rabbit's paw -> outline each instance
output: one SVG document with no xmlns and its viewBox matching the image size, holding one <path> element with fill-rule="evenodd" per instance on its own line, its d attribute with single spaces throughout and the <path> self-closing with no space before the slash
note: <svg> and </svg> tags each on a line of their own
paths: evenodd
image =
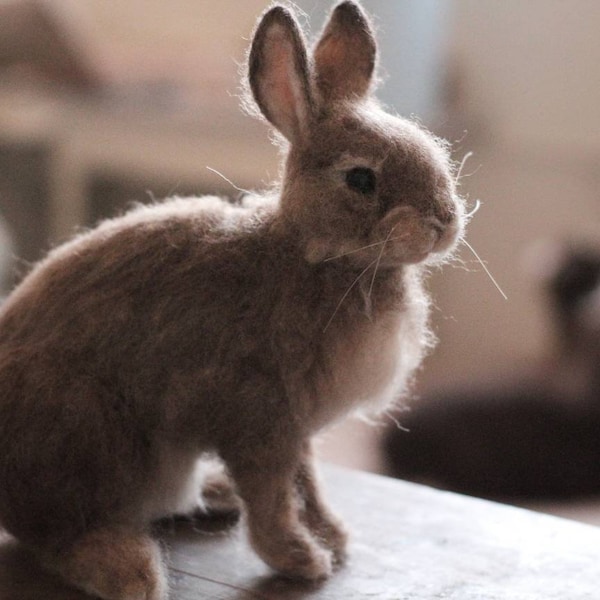
<svg viewBox="0 0 600 600">
<path fill-rule="evenodd" d="M 331 552 L 312 542 L 305 540 L 295 540 L 289 544 L 276 555 L 265 556 L 262 552 L 260 553 L 268 564 L 283 576 L 292 579 L 299 579 L 309 581 L 317 581 L 327 579 L 333 572 L 333 558 Z"/>
<path fill-rule="evenodd" d="M 158 545 L 148 536 L 125 532 L 105 530 L 89 533 L 67 550 L 42 554 L 42 561 L 46 568 L 59 574 L 67 583 L 103 600 L 165 600 L 168 594 L 166 572 Z"/>
<path fill-rule="evenodd" d="M 334 565 L 340 565 L 344 563 L 347 557 L 348 533 L 340 519 L 333 518 L 323 523 L 314 532 L 317 537 L 320 544 L 325 548 L 331 550 Z"/>
<path fill-rule="evenodd" d="M 225 472 L 221 471 L 212 471 L 205 476 L 202 487 L 202 499 L 208 512 L 215 514 L 234 514 L 241 512 L 242 504 L 240 498 L 236 493 L 232 482 Z"/>
<path fill-rule="evenodd" d="M 331 551 L 334 565 L 337 566 L 343 564 L 347 556 L 348 533 L 341 519 L 331 512 L 321 503 L 313 502 L 302 511 L 300 516 L 303 523 L 322 547 Z"/>
</svg>

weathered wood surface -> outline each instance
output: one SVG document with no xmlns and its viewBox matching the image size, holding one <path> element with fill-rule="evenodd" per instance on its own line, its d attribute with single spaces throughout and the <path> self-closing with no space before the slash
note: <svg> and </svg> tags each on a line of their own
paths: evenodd
<svg viewBox="0 0 600 600">
<path fill-rule="evenodd" d="M 178 525 L 162 536 L 169 549 L 173 600 L 217 599 L 222 600 L 285 599 L 292 600 L 438 600 L 597 600 L 600 596 L 600 529 L 560 519 L 367 474 L 326 468 L 325 481 L 329 499 L 353 531 L 349 563 L 324 584 L 314 587 L 292 583 L 276 577 L 248 548 L 243 527 L 238 525 L 225 532 L 200 533 L 190 524 Z M 9 540 L 0 545 L 0 600 L 82 600 L 86 597 L 65 587 L 56 579 L 41 572 L 29 554 L 14 541 Z"/>
</svg>

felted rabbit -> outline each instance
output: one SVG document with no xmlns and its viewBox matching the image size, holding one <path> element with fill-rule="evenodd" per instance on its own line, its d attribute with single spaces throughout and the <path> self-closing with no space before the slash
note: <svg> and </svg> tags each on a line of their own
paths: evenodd
<svg viewBox="0 0 600 600">
<path fill-rule="evenodd" d="M 243 504 L 252 546 L 264 561 L 283 575 L 310 580 L 325 579 L 344 558 L 347 535 L 320 497 L 311 448 L 312 435 L 351 412 L 383 409 L 402 395 L 431 338 L 427 328 L 428 300 L 422 286 L 424 263 L 443 259 L 462 233 L 464 213 L 446 146 L 412 123 L 384 112 L 370 95 L 378 53 L 369 20 L 355 1 L 337 4 L 311 56 L 292 11 L 275 4 L 259 20 L 249 55 L 249 87 L 260 112 L 288 142 L 279 190 L 268 195 L 250 197 L 239 207 L 215 197 L 177 198 L 131 210 L 53 250 L 28 275 L 3 305 L 0 316 L 0 523 L 39 554 L 44 565 L 75 586 L 106 600 L 161 599 L 167 595 L 167 578 L 158 545 L 148 533 L 150 523 L 166 515 L 192 511 L 198 502 L 197 460 L 209 452 L 219 455 Z"/>
</svg>

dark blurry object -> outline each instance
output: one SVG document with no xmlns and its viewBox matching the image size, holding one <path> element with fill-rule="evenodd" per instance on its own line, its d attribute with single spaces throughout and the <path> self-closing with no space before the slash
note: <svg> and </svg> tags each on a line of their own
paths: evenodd
<svg viewBox="0 0 600 600">
<path fill-rule="evenodd" d="M 548 256 L 544 285 L 550 304 L 557 341 L 555 356 L 538 371 L 519 381 L 476 389 L 471 388 L 424 399 L 411 412 L 400 415 L 400 424 L 409 431 L 393 428 L 384 439 L 384 450 L 389 470 L 395 476 L 467 494 L 501 500 L 560 499 L 600 495 L 600 250 L 570 246 Z"/>
<path fill-rule="evenodd" d="M 7 2 L 0 2 L 0 79 L 15 74 L 22 79 L 28 79 L 80 89 L 93 89 L 101 84 L 99 74 L 85 55 L 82 48 L 78 46 L 47 3 L 31 0 L 14 0 Z"/>
<path fill-rule="evenodd" d="M 14 273 L 13 254 L 24 260 L 30 261 L 40 257 L 40 249 L 47 244 L 46 225 L 48 218 L 45 202 L 49 195 L 48 166 L 50 160 L 49 151 L 45 147 L 12 143 L 0 143 L 0 224 L 6 219 L 6 227 L 10 227 L 13 239 L 10 243 L 1 233 L 3 227 L 0 226 L 0 278 L 1 283 L 0 294 L 8 287 L 12 287 L 18 274 L 25 266 L 18 266 Z M 8 265 L 8 256 L 11 260 Z"/>
</svg>

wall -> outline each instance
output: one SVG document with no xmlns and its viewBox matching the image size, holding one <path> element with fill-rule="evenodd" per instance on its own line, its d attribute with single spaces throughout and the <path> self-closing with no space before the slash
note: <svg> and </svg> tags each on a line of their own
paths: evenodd
<svg viewBox="0 0 600 600">
<path fill-rule="evenodd" d="M 461 252 L 467 269 L 448 269 L 436 278 L 435 289 L 441 313 L 436 311 L 436 323 L 442 342 L 425 373 L 426 383 L 434 385 L 484 378 L 545 354 L 550 340 L 544 307 L 540 300 L 537 282 L 522 268 L 524 255 L 535 240 L 586 236 L 600 238 L 600 83 L 596 74 L 600 58 L 600 4 L 592 0 L 548 0 L 489 2 L 454 0 L 449 58 L 455 79 L 453 118 L 458 160 L 468 151 L 475 152 L 464 167 L 463 192 L 469 197 L 471 206 L 480 198 L 482 206 L 469 228 L 468 239 L 481 255 L 509 297 L 505 302 L 466 249 Z"/>
<path fill-rule="evenodd" d="M 237 71 L 236 61 L 242 60 L 256 17 L 267 3 L 262 0 L 220 0 L 216 2 L 204 0 L 86 0 L 46 0 L 47 4 L 59 13 L 61 18 L 72 24 L 72 30 L 94 55 L 109 76 L 116 81 L 140 80 L 146 77 L 176 78 L 194 88 L 213 89 L 208 86 L 235 79 Z"/>
</svg>

